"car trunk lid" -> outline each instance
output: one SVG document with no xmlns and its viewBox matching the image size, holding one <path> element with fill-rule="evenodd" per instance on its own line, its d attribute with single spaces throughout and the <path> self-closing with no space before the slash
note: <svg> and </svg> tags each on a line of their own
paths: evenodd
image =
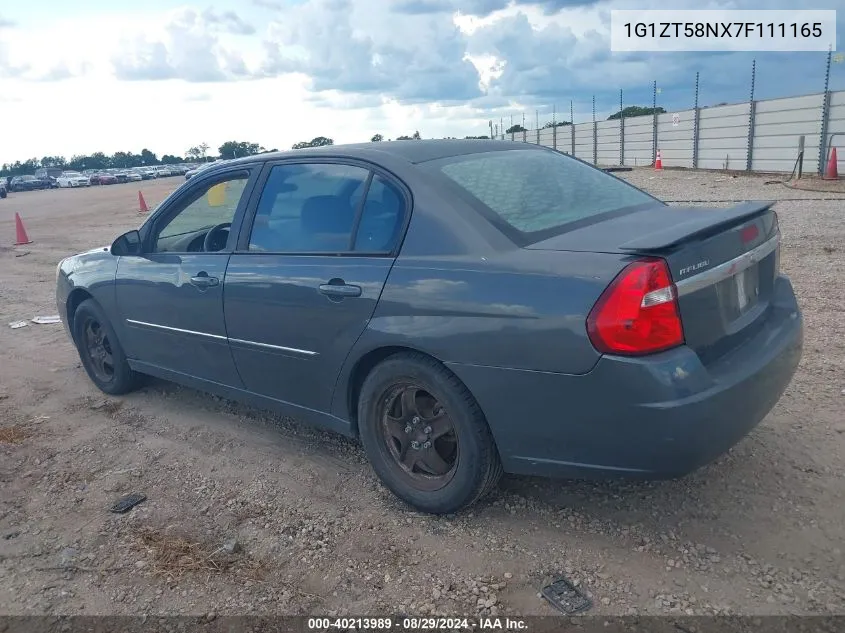
<svg viewBox="0 0 845 633">
<path fill-rule="evenodd" d="M 607 252 L 633 256 L 658 256 L 666 260 L 676 287 L 686 343 L 706 362 L 719 357 L 753 334 L 768 309 L 779 270 L 779 228 L 772 202 L 747 202 L 727 208 L 672 207 L 658 203 L 626 213 L 614 214 L 526 247 L 532 250 L 546 250 Z"/>
</svg>

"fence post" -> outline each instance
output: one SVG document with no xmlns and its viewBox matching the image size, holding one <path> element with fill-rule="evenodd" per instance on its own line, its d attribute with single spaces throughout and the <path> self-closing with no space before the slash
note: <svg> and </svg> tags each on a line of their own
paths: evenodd
<svg viewBox="0 0 845 633">
<path fill-rule="evenodd" d="M 557 106 L 553 105 L 552 127 L 553 133 L 553 149 L 556 150 L 557 148 L 557 136 L 556 113 L 556 107 Z"/>
<path fill-rule="evenodd" d="M 657 92 L 656 79 L 653 83 L 653 151 L 652 165 L 656 164 L 657 151 L 658 123 L 658 116 L 656 110 L 656 96 Z"/>
<path fill-rule="evenodd" d="M 527 130 L 525 126 L 525 114 L 523 111 L 522 118 L 522 128 L 523 142 L 526 143 L 527 141 Z"/>
<path fill-rule="evenodd" d="M 699 96 L 699 72 L 696 73 L 695 96 L 694 114 L 693 125 L 693 145 L 692 168 L 696 169 L 698 165 L 699 133 L 700 119 Z"/>
<path fill-rule="evenodd" d="M 540 146 L 540 136 L 539 115 L 539 111 L 535 110 L 536 133 L 536 144 Z"/>
<path fill-rule="evenodd" d="M 593 134 L 593 164 L 597 166 L 597 127 L 595 107 L 595 95 L 593 95 L 592 100 L 592 112 Z"/>
<path fill-rule="evenodd" d="M 620 88 L 620 132 L 619 155 L 619 162 L 620 166 L 624 166 L 624 126 L 623 103 L 623 92 Z"/>
<path fill-rule="evenodd" d="M 819 141 L 818 168 L 818 175 L 821 176 L 824 174 L 827 145 L 826 141 L 830 106 L 830 98 L 829 83 L 832 52 L 832 46 L 828 52 L 826 65 L 825 80 L 825 87 L 822 106 L 822 112 L 821 127 Z"/>
<path fill-rule="evenodd" d="M 574 158 L 575 154 L 575 132 L 574 111 L 574 107 L 572 99 L 570 102 L 570 111 L 571 147 L 571 154 Z"/>
<path fill-rule="evenodd" d="M 797 177 L 800 181 L 803 173 L 804 147 L 805 149 L 805 135 L 801 135 L 799 138 L 799 153 L 797 170 L 798 174 Z"/>
<path fill-rule="evenodd" d="M 511 123 L 510 127 L 511 133 L 510 131 L 511 137 L 511 141 L 515 141 L 515 132 L 513 126 L 513 115 L 511 115 L 510 118 L 510 123 Z"/>
<path fill-rule="evenodd" d="M 752 168 L 754 132 L 755 123 L 756 103 L 754 99 L 754 94 L 756 71 L 756 60 L 753 60 L 752 64 L 751 87 L 749 106 L 749 115 L 747 149 L 746 171 L 750 172 Z"/>
</svg>

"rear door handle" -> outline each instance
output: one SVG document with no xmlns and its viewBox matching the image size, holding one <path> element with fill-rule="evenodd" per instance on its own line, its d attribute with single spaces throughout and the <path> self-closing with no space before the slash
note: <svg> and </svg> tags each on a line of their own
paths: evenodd
<svg viewBox="0 0 845 633">
<path fill-rule="evenodd" d="M 205 288 L 214 286 L 218 285 L 219 281 L 218 277 L 211 277 L 207 275 L 209 274 L 203 272 L 198 274 L 190 279 L 191 284 L 197 287 L 201 288 Z"/>
<path fill-rule="evenodd" d="M 343 284 L 323 284 L 319 286 L 319 290 L 323 295 L 338 297 L 358 297 L 363 293 L 359 286 Z"/>
</svg>

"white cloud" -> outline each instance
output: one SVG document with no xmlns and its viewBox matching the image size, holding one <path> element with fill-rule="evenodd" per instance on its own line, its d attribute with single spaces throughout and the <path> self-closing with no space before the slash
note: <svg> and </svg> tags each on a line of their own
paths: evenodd
<svg viewBox="0 0 845 633">
<path fill-rule="evenodd" d="M 712 103 L 746 99 L 750 61 L 747 57 L 611 54 L 608 47 L 610 8 L 657 7 L 657 0 L 405 0 L 207 0 L 199 5 L 161 10 L 165 0 L 94 12 L 80 6 L 56 6 L 46 14 L 19 4 L 13 17 L 0 9 L 0 78 L 3 82 L 3 119 L 22 123 L 5 127 L 0 163 L 38 155 L 138 149 L 145 146 L 159 153 L 179 153 L 204 140 L 214 147 L 226 140 L 240 139 L 280 148 L 323 134 L 340 142 L 364 140 L 378 132 L 389 138 L 419 130 L 423 136 L 457 136 L 486 134 L 488 120 L 508 119 L 525 108 L 533 121 L 535 107 L 566 109 L 573 98 L 582 117 L 595 91 L 602 111 L 614 108 L 620 86 L 638 103 L 649 103 L 651 80 L 660 79 L 664 97 L 690 107 L 695 68 L 702 71 L 702 101 Z M 758 90 L 794 94 L 822 89 L 823 56 L 758 56 Z M 684 0 L 681 4 L 698 8 L 747 5 L 751 0 L 706 0 L 703 5 Z M 821 0 L 833 9 L 844 0 Z M 834 89 L 844 80 L 834 73 Z M 39 134 L 24 133 L 33 123 Z"/>
</svg>

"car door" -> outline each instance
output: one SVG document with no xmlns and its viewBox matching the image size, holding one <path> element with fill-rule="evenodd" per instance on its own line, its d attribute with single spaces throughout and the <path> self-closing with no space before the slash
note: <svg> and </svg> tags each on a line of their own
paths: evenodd
<svg viewBox="0 0 845 633">
<path fill-rule="evenodd" d="M 329 412 L 335 381 L 347 355 L 372 315 L 394 260 L 410 207 L 410 197 L 405 187 L 384 172 L 373 172 L 367 164 L 313 159 L 267 164 L 255 195 L 235 251 L 230 259 L 224 282 L 224 311 L 231 349 L 238 371 L 249 391 L 314 411 Z"/>
<path fill-rule="evenodd" d="M 117 303 L 122 319 L 124 346 L 129 357 L 160 369 L 235 387 L 242 386 L 229 350 L 223 311 L 223 279 L 250 192 L 260 172 L 260 165 L 230 168 L 192 180 L 175 198 L 168 200 L 144 228 L 142 256 L 122 256 L 118 263 L 115 288 Z"/>
</svg>

